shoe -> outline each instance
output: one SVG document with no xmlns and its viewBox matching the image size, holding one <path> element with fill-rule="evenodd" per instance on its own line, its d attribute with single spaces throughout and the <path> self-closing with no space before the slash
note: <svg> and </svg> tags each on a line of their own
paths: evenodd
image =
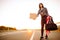
<svg viewBox="0 0 60 40">
<path fill-rule="evenodd" d="M 44 37 L 40 37 L 40 40 L 44 39 L 42 38 Z"/>
<path fill-rule="evenodd" d="M 45 39 L 48 39 L 48 36 L 46 34 Z"/>
</svg>

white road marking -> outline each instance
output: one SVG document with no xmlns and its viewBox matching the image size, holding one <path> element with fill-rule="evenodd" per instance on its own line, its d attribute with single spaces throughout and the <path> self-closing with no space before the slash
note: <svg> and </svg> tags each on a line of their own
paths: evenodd
<svg viewBox="0 0 60 40">
<path fill-rule="evenodd" d="M 34 40 L 33 39 L 35 32 L 33 32 L 31 37 L 30 40 Z"/>
</svg>

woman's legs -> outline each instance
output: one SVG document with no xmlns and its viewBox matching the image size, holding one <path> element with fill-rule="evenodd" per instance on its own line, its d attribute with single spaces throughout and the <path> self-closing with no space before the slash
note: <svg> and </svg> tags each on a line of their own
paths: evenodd
<svg viewBox="0 0 60 40">
<path fill-rule="evenodd" d="M 46 30 L 46 35 L 48 36 L 50 32 L 49 30 Z"/>
<path fill-rule="evenodd" d="M 48 36 L 50 32 L 50 30 L 46 30 L 46 32 L 47 37 Z M 44 26 L 45 28 L 46 29 L 46 23 Z"/>
<path fill-rule="evenodd" d="M 40 40 L 42 40 L 44 31 L 44 24 L 41 20 L 41 36 Z"/>
<path fill-rule="evenodd" d="M 45 38 L 47 39 L 50 32 L 50 30 L 46 30 L 46 34 Z M 45 27 L 46 29 L 46 25 L 45 23 Z"/>
<path fill-rule="evenodd" d="M 49 30 L 46 30 L 46 34 L 45 39 L 47 39 L 50 32 Z"/>
<path fill-rule="evenodd" d="M 41 38 L 43 38 L 44 31 L 44 27 L 47 25 L 45 24 L 41 21 Z M 49 30 L 46 30 L 46 39 L 47 39 L 50 32 Z"/>
<path fill-rule="evenodd" d="M 44 31 L 44 27 L 46 23 L 46 17 L 48 16 L 43 16 L 41 19 L 41 38 L 43 38 Z"/>
<path fill-rule="evenodd" d="M 44 29 L 44 24 L 41 20 L 41 37 L 43 37 Z"/>
</svg>

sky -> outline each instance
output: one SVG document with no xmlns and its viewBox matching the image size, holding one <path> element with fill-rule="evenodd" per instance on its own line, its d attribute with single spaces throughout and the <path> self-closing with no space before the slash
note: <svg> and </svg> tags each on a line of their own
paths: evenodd
<svg viewBox="0 0 60 40">
<path fill-rule="evenodd" d="M 36 13 L 37 15 L 39 8 L 39 3 L 43 3 L 44 5 L 44 7 L 46 7 L 48 11 L 49 15 L 51 15 L 52 16 L 55 23 L 58 22 L 60 22 L 60 13 L 59 15 L 60 11 L 60 0 L 0 0 L 0 25 L 8 26 L 9 27 L 13 27 L 14 29 L 14 27 L 18 29 L 40 29 L 41 27 L 41 22 L 40 24 L 41 20 L 41 16 L 39 14 L 39 18 L 38 16 L 36 20 L 33 20 L 29 18 L 31 12 L 32 13 Z"/>
</svg>

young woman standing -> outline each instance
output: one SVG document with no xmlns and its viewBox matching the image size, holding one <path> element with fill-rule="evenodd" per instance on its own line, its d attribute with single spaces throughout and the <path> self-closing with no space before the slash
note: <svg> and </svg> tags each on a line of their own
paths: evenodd
<svg viewBox="0 0 60 40">
<path fill-rule="evenodd" d="M 40 14 L 41 16 L 41 40 L 43 37 L 44 29 L 44 25 L 46 25 L 46 19 L 48 15 L 48 13 L 47 8 L 44 7 L 42 3 L 40 3 L 39 6 L 39 8 L 37 16 Z M 48 36 L 49 31 L 47 29 L 46 31 L 46 37 L 45 37 L 47 40 Z"/>
</svg>

